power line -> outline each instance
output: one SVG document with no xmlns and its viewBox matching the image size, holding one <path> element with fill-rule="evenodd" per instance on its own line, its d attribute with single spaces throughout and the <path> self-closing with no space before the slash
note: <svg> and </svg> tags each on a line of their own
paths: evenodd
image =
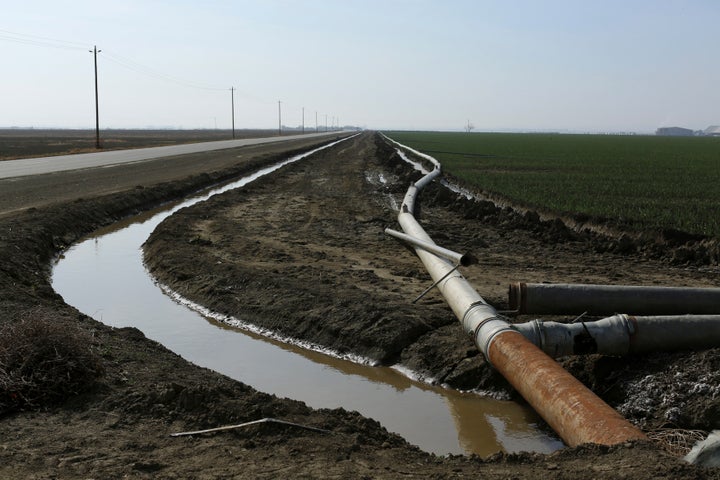
<svg viewBox="0 0 720 480">
<path fill-rule="evenodd" d="M 84 50 L 87 48 L 86 44 L 47 37 L 25 34 L 0 29 L 0 40 L 1 40 L 30 45 L 72 50 Z"/>
<path fill-rule="evenodd" d="M 221 91 L 227 89 L 223 87 L 211 86 L 185 80 L 162 73 L 128 58 L 112 52 L 105 49 L 103 57 L 107 60 L 111 62 L 122 66 L 128 69 L 148 76 L 178 84 L 186 87 L 206 90 Z M 0 29 L 0 40 L 40 47 L 46 47 L 70 50 L 86 50 L 88 45 L 78 42 L 8 31 L 10 30 Z"/>
<path fill-rule="evenodd" d="M 214 86 L 190 81 L 166 74 L 116 53 L 103 49 L 103 59 L 135 72 L 146 76 L 173 83 L 189 88 L 211 91 L 226 91 L 227 87 Z M 87 50 L 87 44 L 78 42 L 15 32 L 0 28 L 0 41 L 4 41 L 40 47 L 44 47 L 78 51 Z M 233 113 L 233 132 L 234 130 L 234 92 L 238 91 L 244 98 L 266 104 L 272 101 L 268 99 L 262 99 L 256 96 L 238 90 L 232 86 L 231 91 L 231 102 Z M 95 49 L 90 51 L 95 53 L 96 97 L 96 130 L 98 129 L 97 86 L 97 55 L 100 51 Z M 281 102 L 278 100 L 278 126 L 279 134 L 282 135 Z M 302 127 L 304 132 L 305 114 L 305 107 L 302 107 Z M 325 129 L 328 130 L 327 115 L 325 115 Z M 316 112 L 316 132 L 318 129 L 317 110 Z"/>
<path fill-rule="evenodd" d="M 106 49 L 104 58 L 114 63 L 141 74 L 174 83 L 185 87 L 211 91 L 226 91 L 228 87 L 210 86 L 181 79 L 160 72 L 128 58 L 107 50 Z"/>
</svg>

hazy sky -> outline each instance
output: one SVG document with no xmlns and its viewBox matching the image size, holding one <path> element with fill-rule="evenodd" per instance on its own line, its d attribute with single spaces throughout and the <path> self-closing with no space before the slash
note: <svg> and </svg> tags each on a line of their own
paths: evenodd
<svg viewBox="0 0 720 480">
<path fill-rule="evenodd" d="M 321 126 L 337 117 L 341 123 L 376 129 L 461 130 L 468 120 L 479 130 L 653 131 L 662 125 L 702 129 L 720 122 L 720 63 L 716 54 L 720 41 L 720 1 L 714 0 L 435 0 L 252 0 L 114 0 L 110 1 L 0 0 L 0 58 L 1 62 L 0 126 L 94 127 L 93 44 L 103 51 L 98 54 L 101 128 L 150 127 L 201 128 L 231 128 L 231 86 L 235 87 L 236 128 L 278 127 L 278 100 L 282 101 L 282 124 L 301 125 L 304 106 L 306 127 L 315 128 L 315 113 Z"/>
</svg>

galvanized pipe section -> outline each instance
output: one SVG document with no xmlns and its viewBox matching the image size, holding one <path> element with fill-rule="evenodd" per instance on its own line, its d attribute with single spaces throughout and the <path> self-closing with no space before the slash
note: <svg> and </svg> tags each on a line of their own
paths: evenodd
<svg viewBox="0 0 720 480">
<path fill-rule="evenodd" d="M 462 254 L 422 240 L 386 227 L 385 233 L 389 235 L 404 241 L 414 246 L 430 252 L 434 254 L 447 259 L 453 262 L 457 265 L 468 266 L 476 262 L 476 260 L 470 253 Z"/>
<path fill-rule="evenodd" d="M 522 335 L 548 355 L 555 358 L 569 355 L 597 353 L 616 356 L 663 351 L 690 350 L 713 348 L 720 346 L 720 315 L 651 316 L 639 317 L 620 314 L 595 321 L 566 324 L 555 322 L 543 322 L 536 320 L 514 326 Z"/>
<path fill-rule="evenodd" d="M 509 308 L 524 314 L 559 314 L 576 315 L 585 312 L 595 315 L 609 315 L 619 312 L 637 315 L 649 315 L 720 314 L 720 288 L 661 287 L 566 284 L 544 284 L 519 282 L 509 285 Z"/>
<path fill-rule="evenodd" d="M 511 331 L 512 327 L 504 320 L 499 317 L 495 309 L 489 305 L 485 301 L 472 287 L 459 272 L 455 270 L 452 262 L 425 249 L 415 246 L 416 253 L 424 265 L 456 316 L 462 323 L 465 330 L 476 338 L 476 343 L 487 359 L 487 346 L 494 335 L 504 330 Z M 420 190 L 431 182 L 441 174 L 440 164 L 434 159 L 430 159 L 434 165 L 433 170 L 409 187 L 403 200 L 398 217 L 398 221 L 406 234 L 427 244 L 436 245 L 416 220 L 413 214 L 415 207 L 415 201 Z"/>
<path fill-rule="evenodd" d="M 416 252 L 466 332 L 470 334 L 485 357 L 513 386 L 561 437 L 570 446 L 591 443 L 610 445 L 638 439 L 646 439 L 645 435 L 623 418 L 553 360 L 520 334 L 489 305 L 484 300 L 455 268 L 451 261 L 416 245 Z M 440 175 L 440 165 L 433 158 L 434 170 L 409 187 L 397 218 L 405 233 L 426 243 L 435 244 L 413 216 L 415 200 L 420 189 Z"/>
</svg>

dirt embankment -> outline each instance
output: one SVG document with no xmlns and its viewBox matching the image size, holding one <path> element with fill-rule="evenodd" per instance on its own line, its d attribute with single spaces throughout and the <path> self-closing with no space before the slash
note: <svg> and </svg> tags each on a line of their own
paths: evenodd
<svg viewBox="0 0 720 480">
<path fill-rule="evenodd" d="M 0 418 L 0 478 L 132 477 L 137 478 L 275 478 L 280 476 L 354 478 L 497 476 L 511 478 L 648 478 L 719 478 L 714 472 L 693 468 L 649 445 L 567 449 L 548 457 L 529 455 L 499 456 L 489 461 L 465 457 L 440 458 L 417 450 L 373 421 L 342 410 L 312 410 L 301 403 L 260 393 L 242 384 L 189 364 L 133 329 L 111 329 L 69 307 L 52 290 L 48 282 L 49 262 L 62 248 L 94 228 L 272 160 L 277 150 L 232 150 L 184 164 L 182 172 L 139 165 L 118 169 L 110 179 L 106 169 L 86 170 L 71 192 L 61 191 L 65 175 L 3 182 L 0 194 L 0 308 L 0 324 L 16 323 L 29 315 L 89 334 L 105 373 L 94 385 L 61 403 L 23 412 L 4 412 Z M 406 294 L 416 294 L 429 283 L 415 257 L 381 233 L 382 226 L 394 224 L 393 204 L 408 184 L 408 169 L 369 133 L 279 173 L 243 191 L 220 195 L 212 212 L 190 209 L 180 213 L 188 224 L 175 226 L 178 238 L 169 238 L 166 229 L 177 223 L 173 217 L 148 246 L 152 252 L 160 241 L 179 249 L 186 243 L 193 247 L 195 268 L 169 262 L 163 254 L 149 257 L 170 285 L 222 311 L 232 312 L 241 302 L 231 297 L 243 295 L 244 311 L 252 304 L 252 319 L 270 318 L 283 332 L 389 363 L 400 362 L 437 379 L 460 386 L 488 384 L 486 367 L 435 293 L 412 307 Z M 450 248 L 473 250 L 484 258 L 479 268 L 465 272 L 488 298 L 501 305 L 507 280 L 590 280 L 702 284 L 711 280 L 701 271 L 675 269 L 622 257 L 595 254 L 581 239 L 548 242 L 544 234 L 522 226 L 522 220 L 491 211 L 487 204 L 473 214 L 440 190 L 423 199 L 423 217 L 433 238 Z M 641 416 L 649 426 L 662 420 L 666 394 L 657 388 L 675 388 L 678 378 L 695 379 L 694 373 L 704 374 L 709 386 L 716 385 L 717 358 L 713 351 L 699 354 L 675 354 L 628 361 L 602 359 L 578 360 L 568 365 L 597 390 L 610 390 L 614 405 L 645 394 Z M 330 434 L 271 424 L 196 437 L 170 438 L 167 433 L 255 420 L 274 417 L 328 430 Z M 678 389 L 668 401 L 680 409 L 679 425 L 690 425 L 683 412 L 703 412 L 706 426 L 718 419 L 712 412 L 712 389 L 687 393 Z M 303 326 L 300 332 L 281 329 L 304 308 L 317 320 L 342 318 L 326 328 Z M 45 195 L 29 211 L 19 210 L 17 194 L 34 200 L 33 192 Z M 245 250 L 232 250 L 230 239 L 242 239 Z M 220 218 L 233 219 L 230 233 L 221 226 Z M 369 332 L 346 325 L 358 318 Z M 403 319 L 406 324 L 400 335 L 393 328 Z M 281 297 L 291 292 L 295 307 Z"/>
</svg>

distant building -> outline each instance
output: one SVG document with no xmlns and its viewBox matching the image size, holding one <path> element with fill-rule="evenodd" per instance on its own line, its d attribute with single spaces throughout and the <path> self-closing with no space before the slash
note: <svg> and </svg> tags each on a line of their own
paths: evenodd
<svg viewBox="0 0 720 480">
<path fill-rule="evenodd" d="M 703 131 L 703 135 L 706 136 L 720 136 L 720 126 L 710 126 Z"/>
<path fill-rule="evenodd" d="M 678 127 L 664 127 L 656 129 L 656 135 L 661 136 L 694 136 L 694 130 Z"/>
</svg>

